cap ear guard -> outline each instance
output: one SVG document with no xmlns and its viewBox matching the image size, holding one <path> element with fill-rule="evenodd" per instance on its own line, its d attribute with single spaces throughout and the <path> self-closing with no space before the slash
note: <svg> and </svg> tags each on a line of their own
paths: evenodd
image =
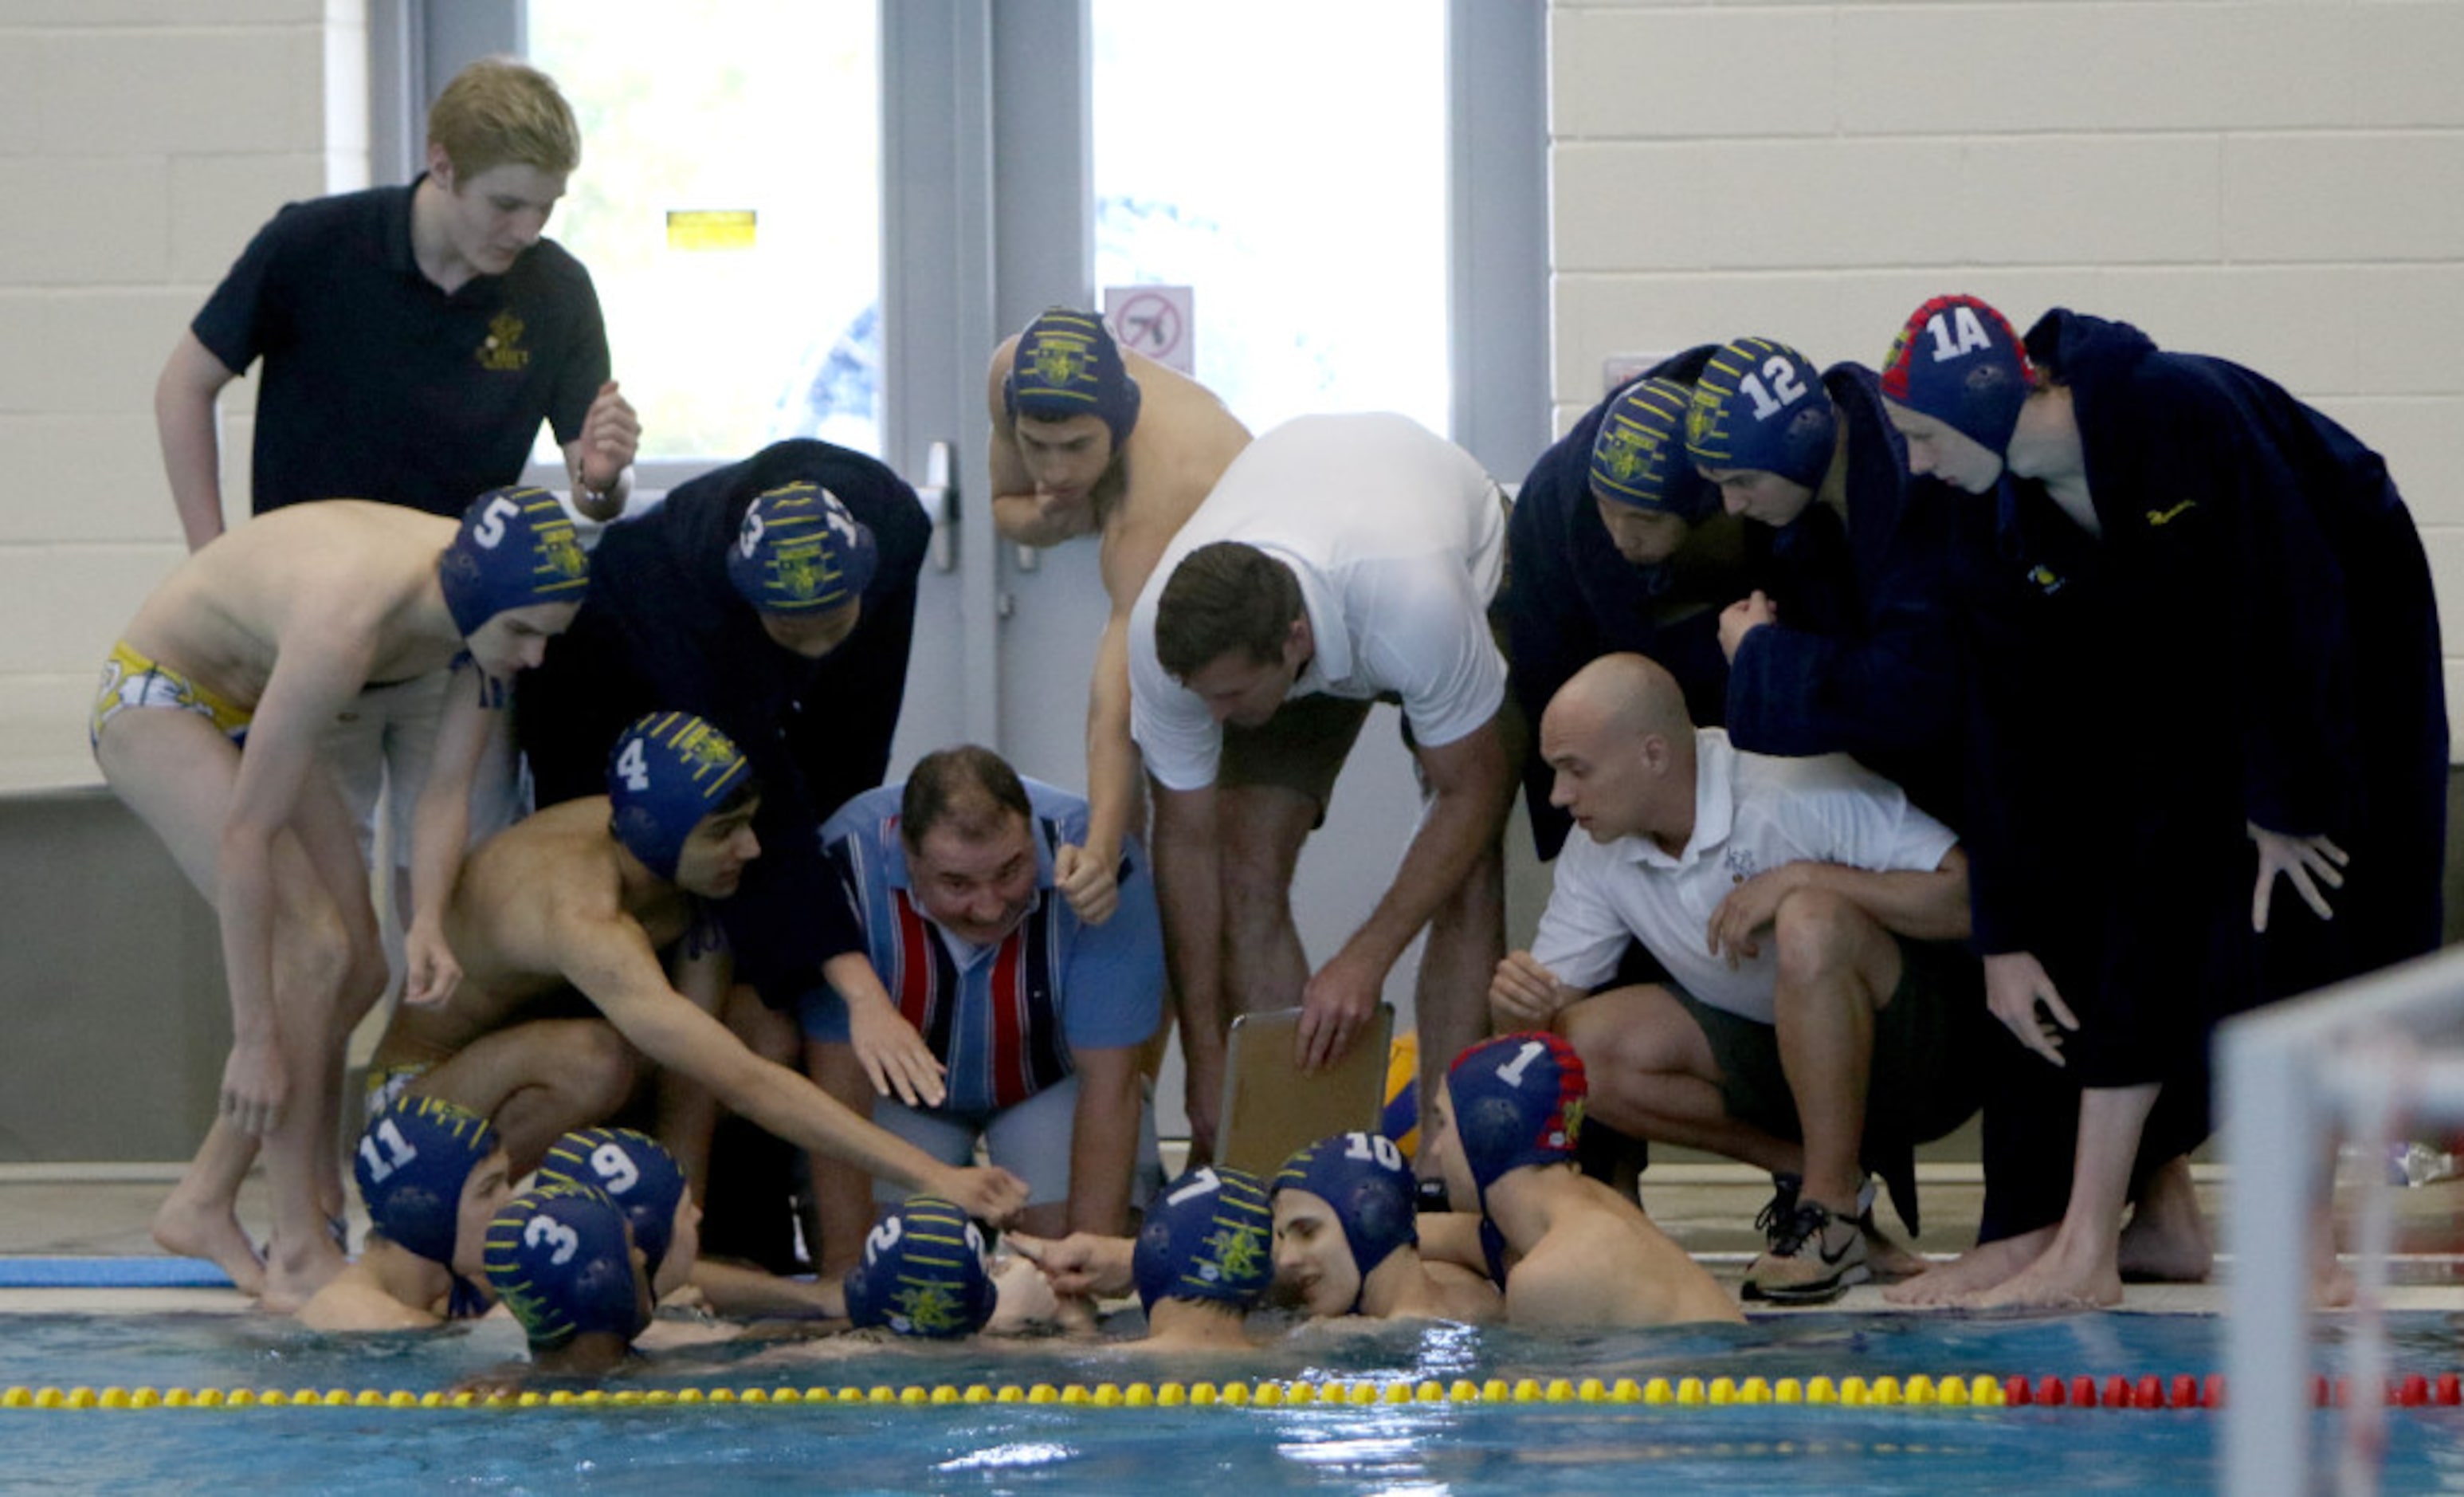
<svg viewBox="0 0 2464 1497">
<path fill-rule="evenodd" d="M 1571 1160 L 1574 1156 L 1587 1091 L 1587 1079 L 1580 1056 L 1563 1039 L 1551 1033 L 1532 1032 L 1501 1036 L 1465 1049 L 1449 1069 L 1448 1084 L 1459 1145 L 1482 1198 L 1496 1179 L 1514 1169 Z"/>
<path fill-rule="evenodd" d="M 1141 1303 L 1150 1312 L 1159 1299 L 1184 1299 L 1223 1303 L 1244 1310 L 1261 1296 L 1272 1279 L 1271 1206 L 1264 1184 L 1246 1171 L 1207 1165 L 1188 1172 L 1168 1185 L 1160 1200 L 1151 1204 L 1133 1253 L 1133 1272 Z"/>
<path fill-rule="evenodd" d="M 1035 319 L 1020 337 L 1003 385 L 1004 410 L 1014 424 L 1021 416 L 1055 422 L 1087 413 L 1100 417 L 1110 430 L 1115 453 L 1125 445 L 1136 423 L 1143 396 L 1103 320 L 1092 314 L 1055 306 Z"/>
<path fill-rule="evenodd" d="M 848 1316 L 859 1328 L 885 1328 L 901 1336 L 947 1339 L 973 1334 L 989 1322 L 997 1304 L 997 1291 L 983 1264 L 985 1244 L 980 1231 L 960 1207 L 940 1198 L 918 1196 L 909 1198 L 868 1235 L 863 1260 L 843 1281 Z"/>
<path fill-rule="evenodd" d="M 446 605 L 458 632 L 468 640 L 498 613 L 533 605 L 581 601 L 588 583 L 588 559 L 563 503 L 543 488 L 494 489 L 477 496 L 466 510 L 459 530 L 439 557 L 438 572 Z"/>
<path fill-rule="evenodd" d="M 563 1181 L 539 1185 L 516 1197 L 490 1222 L 484 1265 L 491 1285 L 522 1326 L 534 1350 L 558 1350 L 584 1333 L 613 1333 L 629 1342 L 647 1324 L 647 1288 L 631 1258 L 632 1245 L 625 1215 L 607 1196 L 591 1186 Z"/>
<path fill-rule="evenodd" d="M 749 763 L 732 740 L 708 722 L 690 714 L 667 713 L 645 715 L 620 736 L 610 754 L 607 774 L 612 833 L 659 878 L 673 881 L 685 843 L 701 821 L 721 808 L 750 775 Z"/>
<path fill-rule="evenodd" d="M 439 1098 L 407 1094 L 396 1098 L 368 1122 L 353 1158 L 354 1175 L 374 1229 L 387 1240 L 428 1261 L 451 1266 L 456 1248 L 462 1194 L 474 1168 L 500 1148 L 497 1135 L 488 1120 L 473 1112 Z"/>
<path fill-rule="evenodd" d="M 634 1244 L 644 1252 L 649 1273 L 655 1278 L 672 1244 L 675 1219 L 688 1188 L 683 1172 L 671 1154 L 656 1139 L 632 1129 L 596 1128 L 567 1133 L 551 1148 L 539 1166 L 540 1182 L 564 1182 L 595 1187 L 609 1197 L 625 1214 L 632 1229 Z"/>
<path fill-rule="evenodd" d="M 1817 371 L 1794 348 L 1762 338 L 1745 338 L 1724 345 L 1706 363 L 1694 387 L 1687 415 L 1685 447 L 1698 467 L 1771 472 L 1801 486 L 1817 487 L 1829 467 L 1837 443 L 1837 417 Z"/>
<path fill-rule="evenodd" d="M 1884 396 L 1917 413 L 1940 420 L 1999 456 L 2007 452 L 2024 402 L 2036 384 L 2035 369 L 2018 334 L 1998 310 L 1971 295 L 1934 297 L 1911 315 L 1896 338 L 1880 378 Z"/>
</svg>

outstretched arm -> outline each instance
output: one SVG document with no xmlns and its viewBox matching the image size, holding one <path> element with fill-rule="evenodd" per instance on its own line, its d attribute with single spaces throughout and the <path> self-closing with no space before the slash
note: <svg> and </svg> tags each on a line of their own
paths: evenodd
<svg viewBox="0 0 2464 1497">
<path fill-rule="evenodd" d="M 560 969 L 643 1054 L 705 1085 L 723 1104 L 792 1144 L 828 1156 L 913 1190 L 941 1196 L 996 1223 L 1014 1214 L 1025 1198 L 1024 1184 L 1002 1169 L 953 1169 L 850 1112 L 799 1073 L 752 1053 L 724 1024 L 671 988 L 639 924 L 614 911 L 583 912 L 566 907 L 552 912 L 550 944 Z"/>
</svg>

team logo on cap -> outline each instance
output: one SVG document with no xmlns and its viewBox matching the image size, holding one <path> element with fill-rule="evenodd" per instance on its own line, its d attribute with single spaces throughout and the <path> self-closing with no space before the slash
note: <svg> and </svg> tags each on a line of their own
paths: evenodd
<svg viewBox="0 0 2464 1497">
<path fill-rule="evenodd" d="M 1266 1258 L 1264 1234 L 1256 1224 L 1223 1225 L 1204 1239 L 1205 1245 L 1212 1250 L 1211 1260 L 1200 1260 L 1197 1266 L 1199 1276 L 1211 1283 L 1228 1278 L 1238 1281 L 1248 1280 L 1264 1273 Z"/>
<path fill-rule="evenodd" d="M 1640 443 L 1639 435 L 1621 424 L 1610 429 L 1602 441 L 1599 458 L 1601 465 L 1620 483 L 1630 484 L 1635 476 L 1646 464 L 1649 455 L 1638 450 Z"/>
<path fill-rule="evenodd" d="M 1033 364 L 1036 377 L 1045 384 L 1062 386 L 1075 383 L 1087 371 L 1089 361 L 1084 341 L 1067 341 L 1048 331 L 1034 352 Z"/>
</svg>

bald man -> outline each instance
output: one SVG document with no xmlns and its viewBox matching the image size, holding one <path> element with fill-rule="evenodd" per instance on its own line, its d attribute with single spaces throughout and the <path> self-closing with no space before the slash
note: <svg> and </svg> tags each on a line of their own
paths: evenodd
<svg viewBox="0 0 2464 1497">
<path fill-rule="evenodd" d="M 1111 605 L 1090 688 L 1088 725 L 1089 826 L 1082 845 L 1059 849 L 1055 862 L 1056 885 L 1084 918 L 1100 924 L 1115 909 L 1122 844 L 1142 820 L 1140 760 L 1130 732 L 1129 614 L 1165 548 L 1251 437 L 1212 391 L 1144 356 L 1119 348 L 1094 314 L 1054 307 L 995 351 L 988 373 L 992 501 L 996 524 L 1006 539 L 1044 548 L 1089 534 L 1098 537 L 1100 575 Z"/>
<path fill-rule="evenodd" d="M 1878 1252 L 1887 1272 L 1920 1266 L 1872 1229 L 1864 1159 L 1948 1133 L 1975 1110 L 1969 1060 L 1984 1029 L 1980 973 L 1957 943 L 1969 933 L 1966 864 L 1953 833 L 1845 756 L 1785 760 L 1735 751 L 1721 729 L 1695 729 L 1675 677 L 1642 656 L 1617 653 L 1592 663 L 1561 688 L 1543 717 L 1539 747 L 1555 779 L 1552 799 L 1586 835 L 1569 838 L 1533 948 L 1502 961 L 1489 996 L 1500 1028 L 1551 1028 L 1573 1044 L 1591 1072 L 1593 1112 L 1625 1133 L 1724 1154 L 1772 1171 L 1777 1186 L 1766 1250 L 1748 1272 L 1748 1298 L 1822 1303 L 1873 1275 Z M 1671 975 L 1667 982 L 1590 992 L 1610 978 L 1629 937 L 1644 944 Z M 1894 1181 L 1894 1200 L 1913 1227 L 1916 1204 Z"/>
</svg>

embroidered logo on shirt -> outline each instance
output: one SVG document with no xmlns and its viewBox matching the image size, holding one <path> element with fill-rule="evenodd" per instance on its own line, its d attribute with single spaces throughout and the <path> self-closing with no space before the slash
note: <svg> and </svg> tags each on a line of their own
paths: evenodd
<svg viewBox="0 0 2464 1497">
<path fill-rule="evenodd" d="M 2164 526 L 2186 512 L 2196 507 L 2197 500 L 2185 500 L 2168 509 L 2161 511 L 2151 509 L 2145 513 L 2148 523 L 2152 526 Z"/>
<path fill-rule="evenodd" d="M 476 361 L 482 368 L 495 372 L 515 372 L 526 368 L 530 361 L 530 351 L 519 344 L 526 326 L 520 318 L 509 311 L 499 313 L 491 320 L 489 336 L 476 351 Z"/>
<path fill-rule="evenodd" d="M 1723 853 L 1724 863 L 1731 873 L 1734 882 L 1741 883 L 1755 876 L 1759 871 L 1750 849 L 1732 845 Z"/>
<path fill-rule="evenodd" d="M 2047 596 L 2060 592 L 2066 583 L 2063 578 L 2042 563 L 2030 566 L 2026 574 L 2027 582 Z"/>
</svg>

